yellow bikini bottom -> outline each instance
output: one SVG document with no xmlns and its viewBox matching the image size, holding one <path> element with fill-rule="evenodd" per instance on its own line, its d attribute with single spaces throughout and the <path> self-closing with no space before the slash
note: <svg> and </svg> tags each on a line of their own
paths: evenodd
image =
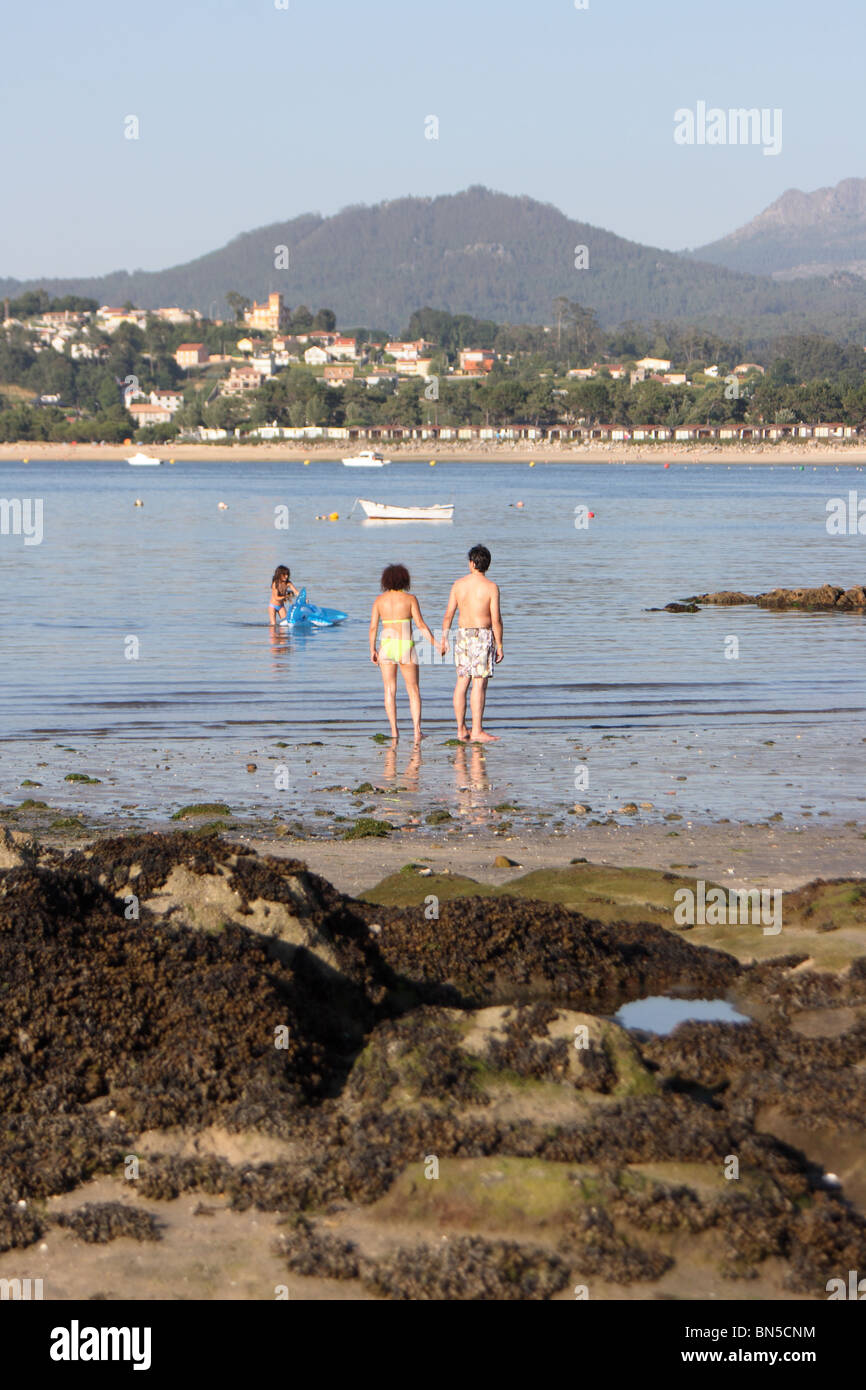
<svg viewBox="0 0 866 1390">
<path fill-rule="evenodd" d="M 410 636 L 402 636 L 392 632 L 383 632 L 378 651 L 379 659 L 403 664 L 415 661 L 415 645 L 410 630 Z M 383 622 L 404 623 L 408 624 L 409 620 L 383 620 Z"/>
</svg>

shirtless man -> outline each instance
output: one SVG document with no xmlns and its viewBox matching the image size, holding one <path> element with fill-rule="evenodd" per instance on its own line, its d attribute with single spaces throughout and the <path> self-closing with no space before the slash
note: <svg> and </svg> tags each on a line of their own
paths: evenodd
<svg viewBox="0 0 866 1390">
<path fill-rule="evenodd" d="M 485 576 L 491 560 L 490 551 L 484 545 L 476 545 L 469 552 L 469 573 L 452 586 L 447 609 L 443 621 L 443 641 L 447 640 L 455 613 L 459 610 L 459 627 L 455 643 L 456 681 L 453 700 L 459 740 L 486 743 L 498 739 L 482 729 L 488 679 L 493 674 L 493 666 L 503 660 L 503 630 L 500 612 L 499 587 Z M 472 719 L 471 733 L 466 730 L 466 700 L 471 682 L 470 704 Z"/>
</svg>

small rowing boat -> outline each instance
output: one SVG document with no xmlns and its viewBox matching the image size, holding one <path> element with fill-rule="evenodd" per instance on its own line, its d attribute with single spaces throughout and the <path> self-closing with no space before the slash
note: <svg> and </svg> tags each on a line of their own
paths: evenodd
<svg viewBox="0 0 866 1390">
<path fill-rule="evenodd" d="M 356 502 L 363 510 L 367 518 L 374 520 L 415 521 L 453 521 L 454 503 L 423 506 L 400 506 L 376 502 L 368 499 L 359 498 Z"/>
</svg>

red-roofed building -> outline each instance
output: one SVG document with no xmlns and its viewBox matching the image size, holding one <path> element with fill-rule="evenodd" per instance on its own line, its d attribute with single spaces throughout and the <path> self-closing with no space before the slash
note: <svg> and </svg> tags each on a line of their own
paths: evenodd
<svg viewBox="0 0 866 1390">
<path fill-rule="evenodd" d="M 227 378 L 221 381 L 219 387 L 220 394 L 224 396 L 238 395 L 259 389 L 264 379 L 262 373 L 250 364 L 232 368 Z"/>
<path fill-rule="evenodd" d="M 139 428 L 150 425 L 170 423 L 172 418 L 172 412 L 166 407 L 149 403 L 134 403 L 127 406 L 128 413 L 135 421 Z"/>
<path fill-rule="evenodd" d="M 175 360 L 181 368 L 186 369 L 206 364 L 209 360 L 209 352 L 203 343 L 181 343 L 175 353 Z"/>
<path fill-rule="evenodd" d="M 472 374 L 479 374 L 486 373 L 492 370 L 496 356 L 492 350 L 482 350 L 469 349 L 459 351 L 459 364 L 461 371 Z"/>
<path fill-rule="evenodd" d="M 356 339 L 348 337 L 334 336 L 328 347 L 329 352 L 333 357 L 344 360 L 349 360 L 353 361 L 357 359 Z"/>
</svg>

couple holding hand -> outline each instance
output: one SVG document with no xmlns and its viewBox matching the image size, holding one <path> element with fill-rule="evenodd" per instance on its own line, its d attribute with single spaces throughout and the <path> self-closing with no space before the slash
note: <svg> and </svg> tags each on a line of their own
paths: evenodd
<svg viewBox="0 0 866 1390">
<path fill-rule="evenodd" d="M 460 741 L 491 742 L 497 738 L 482 729 L 487 685 L 495 664 L 503 660 L 503 634 L 498 586 L 486 577 L 492 556 L 484 545 L 476 545 L 468 552 L 469 572 L 453 584 L 443 621 L 441 642 L 437 643 L 423 619 L 416 596 L 409 592 L 410 577 L 405 565 L 388 565 L 381 575 L 382 592 L 373 603 L 369 633 L 371 661 L 381 668 L 384 691 L 384 701 L 393 739 L 399 738 L 396 713 L 397 667 L 401 669 L 409 700 L 415 743 L 421 740 L 421 702 L 418 664 L 412 632 L 413 622 L 442 656 L 448 650 L 448 635 L 456 612 L 459 626 L 454 648 L 456 679 L 453 701 Z M 466 726 L 466 700 L 470 687 L 471 731 Z M 380 622 L 384 631 L 377 651 L 376 642 Z"/>
</svg>

